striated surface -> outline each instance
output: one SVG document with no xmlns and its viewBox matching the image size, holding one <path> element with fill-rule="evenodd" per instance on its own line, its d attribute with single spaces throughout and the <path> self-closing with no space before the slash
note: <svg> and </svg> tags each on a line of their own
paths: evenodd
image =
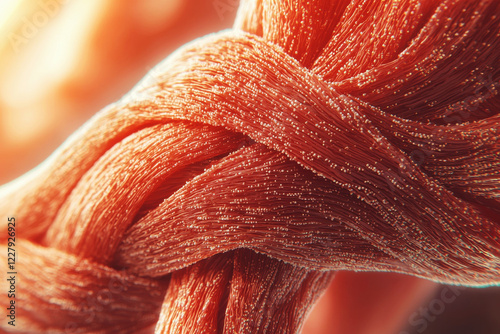
<svg viewBox="0 0 500 334">
<path fill-rule="evenodd" d="M 500 4 L 496 1 L 295 1 L 243 1 L 233 30 L 212 34 L 185 46 L 160 63 L 135 90 L 91 119 L 39 168 L 0 189 L 1 217 L 15 216 L 19 223 L 17 245 L 34 265 L 24 270 L 22 279 L 33 284 L 19 286 L 23 298 L 21 331 L 64 332 L 69 325 L 76 332 L 133 332 L 156 323 L 157 333 L 296 333 L 313 302 L 326 287 L 334 270 L 387 271 L 404 273 L 444 283 L 479 286 L 500 284 L 500 168 L 499 119 Z M 114 278 L 122 282 L 126 293 L 100 300 L 99 294 Z M 84 291 L 93 302 L 80 309 Z M 0 231 L 0 242 L 7 243 L 6 227 Z M 96 320 L 89 324 L 87 312 L 96 313 Z M 2 308 L 8 303 L 6 296 L 0 297 Z M 40 318 L 36 310 L 49 312 Z"/>
</svg>

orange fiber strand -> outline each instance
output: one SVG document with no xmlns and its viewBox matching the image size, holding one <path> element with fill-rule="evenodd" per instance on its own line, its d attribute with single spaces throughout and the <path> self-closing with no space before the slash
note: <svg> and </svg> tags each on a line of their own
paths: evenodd
<svg viewBox="0 0 500 334">
<path fill-rule="evenodd" d="M 156 66 L 130 93 L 95 115 L 35 170 L 0 188 L 1 245 L 14 242 L 20 255 L 18 294 L 19 316 L 16 332 L 31 333 L 299 333 L 312 306 L 328 286 L 336 270 L 402 273 L 440 283 L 470 286 L 500 286 L 500 95 L 500 3 L 496 0 L 310 1 L 242 0 L 233 29 L 202 37 L 182 47 Z M 15 217 L 18 228 L 15 241 L 8 235 L 7 217 Z M 4 293 L 0 305 L 5 309 L 10 302 Z M 0 328 L 5 331 L 13 330 L 5 321 Z M 0 255 L 3 267 L 7 262 L 6 254 Z M 8 281 L 0 284 L 6 292 Z"/>
</svg>

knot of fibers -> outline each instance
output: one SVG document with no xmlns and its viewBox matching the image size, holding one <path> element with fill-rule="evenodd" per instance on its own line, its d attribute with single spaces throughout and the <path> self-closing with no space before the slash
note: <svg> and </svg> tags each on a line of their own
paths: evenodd
<svg viewBox="0 0 500 334">
<path fill-rule="evenodd" d="M 15 217 L 18 227 L 15 245 L 19 256 L 17 333 L 298 333 L 311 306 L 327 286 L 336 270 L 397 272 L 448 284 L 487 286 L 500 284 L 500 10 L 498 0 L 316 1 L 243 0 L 233 29 L 203 37 L 182 47 L 154 68 L 128 95 L 96 114 L 39 167 L 0 189 L 0 214 Z M 3 226 L 0 239 L 6 248 L 9 241 L 7 226 Z M 2 293 L 0 305 L 8 308 L 9 299 Z M 6 322 L 0 328 L 11 331 Z"/>
</svg>

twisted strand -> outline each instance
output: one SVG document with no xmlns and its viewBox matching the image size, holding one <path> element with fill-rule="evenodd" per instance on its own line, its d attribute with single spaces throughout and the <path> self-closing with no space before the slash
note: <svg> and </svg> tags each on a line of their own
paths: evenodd
<svg viewBox="0 0 500 334">
<path fill-rule="evenodd" d="M 19 225 L 18 252 L 23 254 L 19 303 L 23 310 L 20 332 L 129 333 L 154 330 L 158 333 L 297 333 L 312 304 L 327 286 L 335 270 L 400 272 L 439 282 L 471 286 L 500 285 L 499 139 L 500 5 L 496 0 L 390 1 L 312 1 L 243 0 L 233 29 L 201 38 L 179 49 L 155 68 L 131 93 L 94 116 L 37 169 L 0 189 L 1 217 L 14 215 Z M 5 228 L 0 231 L 0 242 L 6 245 L 8 238 Z M 9 301 L 3 295 L 0 304 L 4 308 Z"/>
</svg>

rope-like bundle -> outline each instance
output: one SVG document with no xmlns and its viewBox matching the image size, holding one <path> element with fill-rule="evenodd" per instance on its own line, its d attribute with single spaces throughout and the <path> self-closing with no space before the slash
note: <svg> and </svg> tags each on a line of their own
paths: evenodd
<svg viewBox="0 0 500 334">
<path fill-rule="evenodd" d="M 210 35 L 186 45 L 157 66 L 132 92 L 91 119 L 38 168 L 0 190 L 2 225 L 13 215 L 18 225 L 16 248 L 20 258 L 17 332 L 136 333 L 155 324 L 157 333 L 297 333 L 311 305 L 328 284 L 334 270 L 385 271 L 404 273 L 440 282 L 473 286 L 500 284 L 500 113 L 500 2 L 493 0 L 321 1 L 243 0 L 234 29 Z M 7 226 L 0 231 L 0 242 L 7 244 Z M 3 293 L 0 304 L 5 309 L 9 302 Z"/>
</svg>

